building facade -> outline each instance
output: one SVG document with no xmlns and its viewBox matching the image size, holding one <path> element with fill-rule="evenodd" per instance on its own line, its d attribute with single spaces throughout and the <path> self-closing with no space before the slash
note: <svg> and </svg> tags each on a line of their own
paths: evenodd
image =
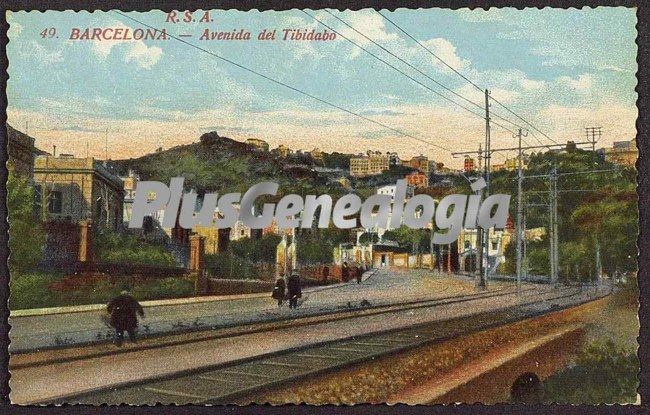
<svg viewBox="0 0 650 415">
<path fill-rule="evenodd" d="M 408 162 L 408 166 L 414 168 L 427 175 L 428 175 L 430 170 L 429 167 L 429 161 L 427 157 L 422 155 L 412 157 L 410 161 Z"/>
<path fill-rule="evenodd" d="M 427 174 L 422 172 L 418 171 L 417 172 L 413 172 L 407 175 L 406 176 L 407 184 L 415 188 L 421 188 L 428 187 L 429 183 L 429 179 Z"/>
<path fill-rule="evenodd" d="M 44 219 L 49 220 L 61 220 L 73 222 L 91 221 L 96 226 L 105 226 L 116 230 L 123 222 L 124 185 L 121 179 L 108 171 L 102 164 L 91 157 L 87 158 L 75 158 L 69 155 L 62 155 L 61 157 L 45 156 L 36 157 L 34 167 L 34 180 L 37 198 L 37 203 Z"/>
<path fill-rule="evenodd" d="M 466 172 L 471 172 L 475 170 L 475 163 L 474 159 L 468 156 L 466 156 L 464 160 L 464 166 L 463 170 Z"/>
<path fill-rule="evenodd" d="M 33 170 L 35 157 L 37 153 L 41 153 L 34 146 L 35 139 L 21 132 L 6 124 L 8 139 L 7 145 L 8 159 L 9 164 L 15 173 L 26 178 L 31 179 L 33 178 Z"/>
<path fill-rule="evenodd" d="M 259 139 L 254 138 L 250 138 L 246 140 L 246 143 L 253 146 L 258 149 L 262 151 L 269 151 L 269 145 L 266 141 Z"/>
<path fill-rule="evenodd" d="M 612 148 L 608 148 L 604 150 L 605 161 L 621 165 L 630 166 L 635 166 L 638 156 L 638 149 L 636 145 L 636 140 L 634 139 L 628 141 L 622 141 L 614 142 Z"/>
<path fill-rule="evenodd" d="M 383 172 L 389 169 L 389 157 L 378 152 L 368 152 L 368 155 L 362 155 L 350 158 L 350 175 L 354 177 L 364 177 L 381 174 Z"/>
</svg>

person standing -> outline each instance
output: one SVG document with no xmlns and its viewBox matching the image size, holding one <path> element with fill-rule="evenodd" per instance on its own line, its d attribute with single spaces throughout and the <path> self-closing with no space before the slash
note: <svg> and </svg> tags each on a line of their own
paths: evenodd
<svg viewBox="0 0 650 415">
<path fill-rule="evenodd" d="M 326 265 L 325 264 L 322 271 L 323 279 L 323 283 L 326 284 L 327 284 L 329 276 L 329 267 Z"/>
<path fill-rule="evenodd" d="M 136 331 L 138 324 L 137 314 L 144 318 L 144 312 L 142 307 L 128 291 L 124 290 L 116 297 L 109 302 L 107 306 L 107 311 L 110 315 L 110 324 L 115 330 L 115 343 L 117 347 L 122 346 L 125 330 L 128 334 L 129 338 L 132 342 L 136 342 Z"/>
<path fill-rule="evenodd" d="M 347 262 L 343 262 L 343 264 L 341 270 L 341 274 L 343 282 L 347 282 L 349 280 L 350 274 L 350 270 L 348 266 Z"/>
<path fill-rule="evenodd" d="M 363 271 L 361 267 L 362 266 L 356 266 L 355 269 L 355 276 L 358 284 L 361 284 L 362 280 Z"/>
<path fill-rule="evenodd" d="M 276 299 L 278 303 L 278 307 L 281 307 L 285 298 L 286 285 L 283 277 L 279 277 L 276 281 L 272 294 L 272 298 Z"/>
<path fill-rule="evenodd" d="M 295 309 L 298 305 L 298 299 L 302 296 L 301 289 L 301 284 L 299 275 L 297 273 L 293 273 L 288 280 L 288 287 L 289 307 Z"/>
</svg>

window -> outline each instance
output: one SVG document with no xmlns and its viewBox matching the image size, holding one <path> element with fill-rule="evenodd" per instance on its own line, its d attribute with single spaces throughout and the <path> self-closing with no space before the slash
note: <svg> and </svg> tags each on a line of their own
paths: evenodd
<svg viewBox="0 0 650 415">
<path fill-rule="evenodd" d="M 498 248 L 498 241 L 493 241 L 491 242 L 492 246 L 492 250 L 497 250 Z"/>
<path fill-rule="evenodd" d="M 62 193 L 59 191 L 50 191 L 48 199 L 48 209 L 49 213 L 56 214 L 62 214 Z"/>
</svg>

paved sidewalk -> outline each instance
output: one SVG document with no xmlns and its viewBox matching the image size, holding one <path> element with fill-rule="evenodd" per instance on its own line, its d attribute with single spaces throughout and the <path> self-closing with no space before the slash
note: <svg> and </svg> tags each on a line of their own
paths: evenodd
<svg viewBox="0 0 650 415">
<path fill-rule="evenodd" d="M 174 300 L 149 304 L 145 310 L 146 317 L 141 322 L 139 332 L 145 336 L 194 330 L 204 330 L 323 314 L 372 306 L 392 304 L 475 292 L 474 283 L 468 278 L 436 275 L 424 270 L 416 270 L 405 272 L 390 272 L 382 270 L 375 274 L 367 273 L 361 285 L 355 282 L 305 289 L 299 310 L 291 310 L 285 305 L 280 309 L 268 293 L 243 296 L 213 297 L 213 301 L 200 301 Z M 105 322 L 105 306 L 99 305 L 91 309 L 67 313 L 55 313 L 26 316 L 11 316 L 10 352 L 16 353 L 41 349 L 110 341 L 114 332 Z M 494 283 L 493 287 L 509 285 L 509 283 Z"/>
</svg>

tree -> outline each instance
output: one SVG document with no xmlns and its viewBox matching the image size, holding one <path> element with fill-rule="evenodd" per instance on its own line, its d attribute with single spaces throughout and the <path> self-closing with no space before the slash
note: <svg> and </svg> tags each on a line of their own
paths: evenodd
<svg viewBox="0 0 650 415">
<path fill-rule="evenodd" d="M 405 226 L 402 226 L 394 230 L 386 231 L 381 239 L 394 241 L 398 243 L 401 247 L 409 249 L 410 252 L 415 254 L 419 253 L 428 252 L 430 249 L 430 231 L 427 229 L 412 229 Z"/>
<path fill-rule="evenodd" d="M 43 226 L 35 212 L 35 206 L 34 189 L 25 178 L 15 174 L 13 169 L 10 165 L 7 186 L 7 202 L 9 225 L 9 247 L 10 251 L 9 262 L 9 267 L 12 272 L 21 273 L 34 269 L 41 259 L 45 240 L 45 234 Z"/>
</svg>

